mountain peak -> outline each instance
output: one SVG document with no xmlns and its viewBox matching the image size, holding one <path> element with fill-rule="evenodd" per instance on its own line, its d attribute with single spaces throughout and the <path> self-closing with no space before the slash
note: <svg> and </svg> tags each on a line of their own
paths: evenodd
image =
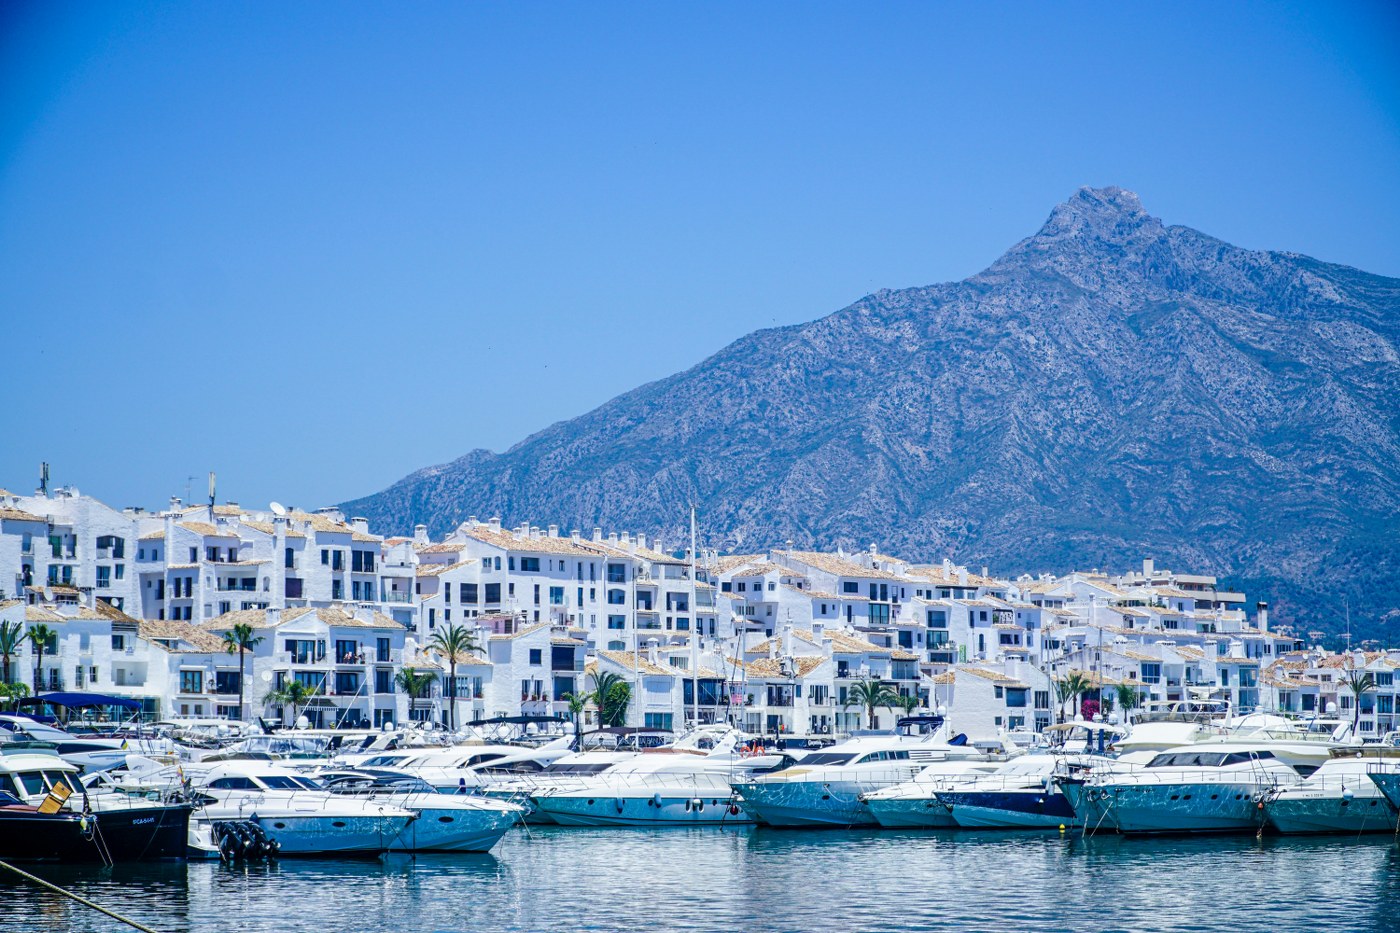
<svg viewBox="0 0 1400 933">
<path fill-rule="evenodd" d="M 1145 229 L 1154 235 L 1163 229 L 1161 221 L 1145 212 L 1137 193 L 1115 186 L 1097 188 L 1081 187 L 1071 198 L 1055 208 L 1034 239 L 1058 241 L 1086 236 L 1097 239 L 1120 239 Z"/>
</svg>

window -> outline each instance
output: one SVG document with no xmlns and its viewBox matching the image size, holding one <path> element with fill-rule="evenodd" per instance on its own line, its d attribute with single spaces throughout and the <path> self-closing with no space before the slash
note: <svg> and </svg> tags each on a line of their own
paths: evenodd
<svg viewBox="0 0 1400 933">
<path fill-rule="evenodd" d="M 484 601 L 486 605 L 499 604 L 501 600 L 500 593 L 500 583 L 488 583 L 484 585 Z"/>
<path fill-rule="evenodd" d="M 340 695 L 352 695 L 358 692 L 360 687 L 360 675 L 356 672 L 337 672 L 335 676 L 335 692 Z"/>
<path fill-rule="evenodd" d="M 380 663 L 386 663 L 391 660 L 390 653 L 390 639 L 385 637 L 380 637 L 376 639 L 376 661 Z"/>
<path fill-rule="evenodd" d="M 607 618 L 607 628 L 614 630 L 620 630 L 625 629 L 625 616 L 621 615 L 609 615 Z"/>
<path fill-rule="evenodd" d="M 529 649 L 529 665 L 536 666 L 542 664 L 542 649 L 535 648 L 537 649 Z"/>
<path fill-rule="evenodd" d="M 371 573 L 375 572 L 375 555 L 373 551 L 363 550 L 354 550 L 352 553 L 352 572 Z"/>
<path fill-rule="evenodd" d="M 114 575 L 115 579 L 120 580 L 124 578 L 124 564 L 116 564 L 114 570 Z"/>
<path fill-rule="evenodd" d="M 564 604 L 564 588 L 560 586 L 551 586 L 549 592 L 549 601 L 551 606 L 560 606 Z"/>
<path fill-rule="evenodd" d="M 203 683 L 203 671 L 191 671 L 181 670 L 179 674 L 180 692 L 186 694 L 197 694 L 202 693 Z"/>
<path fill-rule="evenodd" d="M 842 594 L 859 594 L 859 583 L 855 581 L 846 581 L 842 583 Z"/>
<path fill-rule="evenodd" d="M 294 558 L 294 549 L 288 546 L 284 551 L 284 567 L 287 569 L 294 569 L 295 565 Z"/>
<path fill-rule="evenodd" d="M 624 564 L 610 563 L 607 566 L 607 573 L 606 582 L 611 583 L 626 583 L 626 568 Z"/>
<path fill-rule="evenodd" d="M 461 583 L 459 586 L 459 594 L 460 602 L 474 604 L 478 602 L 478 585 L 474 583 Z"/>
<path fill-rule="evenodd" d="M 125 636 L 121 634 L 114 634 L 111 637 L 113 651 L 120 651 L 125 649 Z M 46 651 L 51 650 L 46 644 L 45 649 Z"/>
<path fill-rule="evenodd" d="M 539 572 L 540 568 L 540 563 L 538 557 L 520 557 L 520 572 Z"/>
<path fill-rule="evenodd" d="M 214 693 L 229 695 L 238 694 L 241 678 L 239 672 L 235 671 L 216 671 Z"/>
<path fill-rule="evenodd" d="M 1008 687 L 1005 694 L 1006 706 L 1024 708 L 1027 704 L 1027 690 L 1022 688 L 1012 688 Z"/>
<path fill-rule="evenodd" d="M 108 588 L 110 585 L 110 580 L 111 568 L 106 566 L 98 566 L 97 571 L 96 584 L 97 588 Z"/>
<path fill-rule="evenodd" d="M 392 687 L 392 682 L 393 672 L 389 669 L 381 668 L 375 670 L 374 692 L 378 694 L 388 694 L 393 692 Z"/>
<path fill-rule="evenodd" d="M 618 589 L 609 589 L 607 592 L 607 603 L 613 605 L 621 605 L 625 604 L 625 591 Z"/>
<path fill-rule="evenodd" d="M 329 565 L 329 553 L 330 553 L 328 549 L 321 549 L 321 561 L 322 565 Z"/>
</svg>

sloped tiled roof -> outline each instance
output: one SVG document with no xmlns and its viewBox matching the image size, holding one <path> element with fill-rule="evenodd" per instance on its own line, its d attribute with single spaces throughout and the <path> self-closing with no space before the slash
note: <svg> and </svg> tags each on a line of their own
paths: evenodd
<svg viewBox="0 0 1400 933">
<path fill-rule="evenodd" d="M 639 658 L 629 651 L 611 651 L 606 650 L 597 652 L 600 657 L 605 658 L 615 665 L 628 671 L 637 670 L 644 674 L 653 675 L 680 676 L 680 672 L 675 669 L 652 663 L 644 656 Z"/>
<path fill-rule="evenodd" d="M 138 634 L 142 639 L 157 644 L 163 640 L 173 640 L 189 645 L 188 650 L 204 653 L 222 652 L 226 651 L 223 639 L 209 631 L 185 621 L 165 620 L 144 620 L 138 623 Z M 164 645 L 158 645 L 169 650 L 187 650 L 182 648 L 172 649 Z"/>
<path fill-rule="evenodd" d="M 861 565 L 849 559 L 833 554 L 818 552 L 795 551 L 788 553 L 789 559 L 840 577 L 855 577 L 891 580 L 907 582 L 904 578 L 890 572 Z"/>
</svg>

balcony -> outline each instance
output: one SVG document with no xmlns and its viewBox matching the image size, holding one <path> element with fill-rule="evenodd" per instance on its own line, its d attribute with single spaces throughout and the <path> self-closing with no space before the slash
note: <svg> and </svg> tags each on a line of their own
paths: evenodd
<svg viewBox="0 0 1400 933">
<path fill-rule="evenodd" d="M 384 596 L 382 601 L 388 603 L 410 603 L 412 600 L 412 594 L 407 592 L 397 591 L 387 591 Z"/>
</svg>

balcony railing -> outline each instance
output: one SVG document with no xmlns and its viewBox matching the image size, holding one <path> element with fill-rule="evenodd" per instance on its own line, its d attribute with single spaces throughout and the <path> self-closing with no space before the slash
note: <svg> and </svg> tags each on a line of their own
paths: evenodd
<svg viewBox="0 0 1400 933">
<path fill-rule="evenodd" d="M 412 594 L 407 592 L 395 591 L 387 591 L 382 601 L 390 603 L 408 603 L 412 601 Z"/>
</svg>

